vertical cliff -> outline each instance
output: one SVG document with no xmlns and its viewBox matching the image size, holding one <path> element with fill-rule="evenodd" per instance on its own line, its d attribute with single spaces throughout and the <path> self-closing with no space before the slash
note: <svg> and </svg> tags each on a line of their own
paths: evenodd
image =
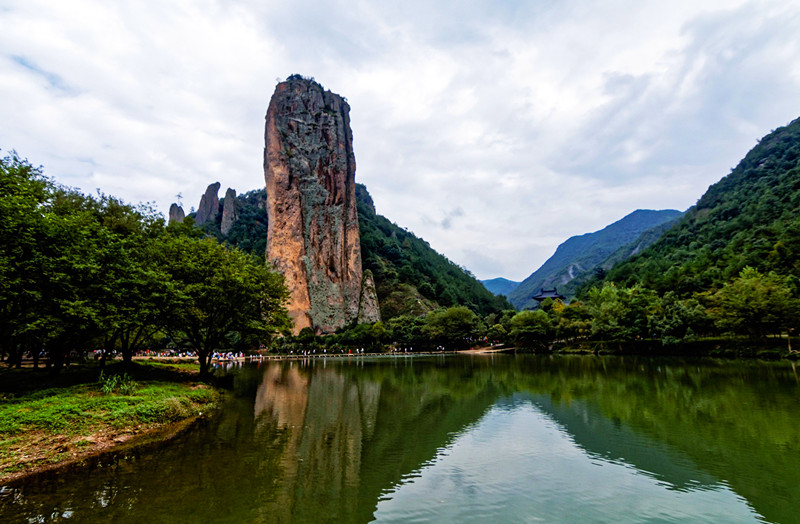
<svg viewBox="0 0 800 524">
<path fill-rule="evenodd" d="M 168 219 L 169 223 L 182 223 L 185 218 L 185 213 L 181 205 L 174 203 L 172 203 L 169 209 Z"/>
<path fill-rule="evenodd" d="M 267 197 L 268 228 L 267 257 L 285 276 L 291 295 L 288 309 L 295 322 L 295 332 L 309 326 L 317 332 L 330 332 L 354 320 L 371 321 L 378 320 L 377 299 L 362 296 L 363 291 L 374 294 L 374 284 L 363 285 L 358 219 L 355 196 L 355 162 L 349 118 L 349 106 L 343 98 L 323 89 L 317 82 L 294 75 L 277 86 L 270 102 L 266 117 L 264 162 Z M 360 303 L 370 308 L 360 310 Z"/>
<path fill-rule="evenodd" d="M 208 186 L 204 195 L 202 195 L 195 218 L 195 222 L 198 226 L 215 219 L 219 212 L 219 203 L 218 192 L 220 188 L 220 183 L 217 182 Z"/>
<path fill-rule="evenodd" d="M 238 208 L 235 190 L 228 188 L 225 195 L 221 220 L 220 230 L 223 235 L 228 235 L 234 224 L 238 218 Z"/>
</svg>

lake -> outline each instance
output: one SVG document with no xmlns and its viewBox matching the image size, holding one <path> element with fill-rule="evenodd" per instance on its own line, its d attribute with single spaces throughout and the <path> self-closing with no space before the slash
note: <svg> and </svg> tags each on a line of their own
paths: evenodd
<svg viewBox="0 0 800 524">
<path fill-rule="evenodd" d="M 233 386 L 222 409 L 189 432 L 156 449 L 132 451 L 122 457 L 61 474 L 42 477 L 0 489 L 0 521 L 5 522 L 405 522 L 800 522 L 800 372 L 793 362 L 660 359 L 633 357 L 477 355 L 473 356 L 316 359 L 276 362 L 230 369 Z"/>
</svg>

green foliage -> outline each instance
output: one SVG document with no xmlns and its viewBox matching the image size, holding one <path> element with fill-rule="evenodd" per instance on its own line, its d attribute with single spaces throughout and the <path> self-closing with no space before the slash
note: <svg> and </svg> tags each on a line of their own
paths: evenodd
<svg viewBox="0 0 800 524">
<path fill-rule="evenodd" d="M 107 375 L 102 370 L 97 381 L 101 391 L 105 395 L 110 395 L 117 389 L 121 395 L 130 395 L 138 388 L 138 384 L 126 373 L 122 375 L 113 374 Z"/>
<path fill-rule="evenodd" d="M 224 347 L 228 336 L 234 332 L 245 339 L 266 340 L 275 333 L 290 330 L 291 322 L 284 306 L 288 293 L 281 275 L 271 270 L 264 261 L 236 249 L 230 250 L 211 239 L 194 239 L 181 236 L 165 236 L 160 243 L 160 263 L 173 285 L 170 295 L 170 302 L 163 319 L 165 326 L 173 340 L 197 351 L 203 374 L 207 371 L 210 353 Z"/>
<path fill-rule="evenodd" d="M 772 333 L 777 333 L 796 326 L 800 305 L 794 296 L 786 278 L 772 272 L 765 275 L 750 267 L 745 267 L 734 281 L 726 284 L 712 296 L 713 307 L 712 314 L 721 330 L 752 336 L 761 336 Z"/>
<path fill-rule="evenodd" d="M 650 330 L 654 337 L 659 338 L 664 346 L 671 346 L 694 341 L 699 334 L 710 333 L 712 325 L 711 320 L 706 309 L 696 298 L 679 300 L 675 293 L 670 291 L 661 299 L 660 314 L 652 316 L 648 319 Z"/>
<path fill-rule="evenodd" d="M 550 316 L 544 310 L 540 309 L 534 311 L 526 310 L 515 315 L 511 320 L 511 330 L 509 334 L 510 338 L 518 348 L 540 350 L 547 349 L 548 344 L 552 342 L 553 336 L 555 331 Z"/>
<path fill-rule="evenodd" d="M 649 338 L 648 325 L 648 318 L 655 313 L 658 307 L 658 298 L 653 291 L 639 287 L 625 288 L 620 288 L 612 284 L 605 284 L 599 288 L 595 288 L 590 291 L 586 305 L 591 317 L 591 332 L 593 337 L 604 340 L 629 341 L 642 338 Z"/>
<path fill-rule="evenodd" d="M 449 349 L 462 349 L 470 346 L 477 336 L 479 329 L 479 319 L 470 309 L 464 306 L 454 306 L 449 308 L 436 310 L 428 314 L 425 318 L 424 332 L 433 343 Z"/>
</svg>

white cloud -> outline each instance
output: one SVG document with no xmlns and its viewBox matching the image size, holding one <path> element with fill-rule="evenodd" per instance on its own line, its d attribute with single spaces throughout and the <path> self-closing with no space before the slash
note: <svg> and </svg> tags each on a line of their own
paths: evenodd
<svg viewBox="0 0 800 524">
<path fill-rule="evenodd" d="M 131 201 L 154 201 L 163 212 L 180 192 L 187 208 L 196 203 L 207 184 L 218 181 L 243 192 L 262 185 L 263 117 L 276 80 L 296 72 L 311 76 L 350 101 L 359 181 L 369 186 L 379 212 L 428 240 L 433 246 L 483 279 L 500 275 L 520 280 L 534 270 L 569 236 L 599 229 L 637 208 L 686 208 L 742 157 L 757 138 L 800 114 L 800 37 L 800 4 L 780 1 L 642 2 L 615 0 L 598 7 L 582 2 L 472 2 L 469 6 L 411 1 L 384 5 L 364 0 L 321 2 L 201 1 L 114 3 L 86 0 L 66 2 L 7 0 L 0 5 L 0 98 L 11 103 L 0 104 L 0 148 L 14 148 L 60 181 L 92 192 L 96 187 Z"/>
</svg>

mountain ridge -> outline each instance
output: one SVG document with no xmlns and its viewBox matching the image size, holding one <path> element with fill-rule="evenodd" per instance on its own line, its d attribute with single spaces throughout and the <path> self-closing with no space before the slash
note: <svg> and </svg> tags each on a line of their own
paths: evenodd
<svg viewBox="0 0 800 524">
<path fill-rule="evenodd" d="M 659 228 L 679 218 L 683 213 L 676 210 L 653 210 L 639 209 L 597 231 L 571 237 L 558 246 L 554 254 L 544 262 L 542 266 L 521 282 L 508 296 L 509 301 L 519 309 L 531 307 L 536 303 L 530 298 L 543 288 L 558 288 L 559 292 L 569 298 L 574 295 L 579 285 L 597 269 L 608 270 L 615 262 L 639 252 L 659 237 L 660 233 L 652 232 L 653 228 Z"/>
</svg>

